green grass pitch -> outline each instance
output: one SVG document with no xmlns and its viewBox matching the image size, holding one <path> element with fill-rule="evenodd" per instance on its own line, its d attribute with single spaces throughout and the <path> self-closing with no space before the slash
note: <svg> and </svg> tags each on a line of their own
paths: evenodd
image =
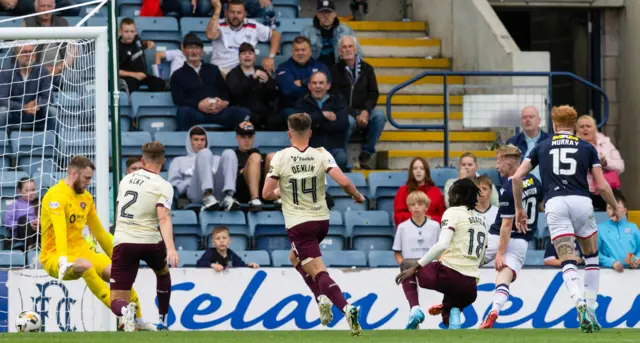
<svg viewBox="0 0 640 343">
<path fill-rule="evenodd" d="M 579 343 L 592 342 L 615 343 L 640 342 L 640 330 L 634 329 L 603 329 L 600 333 L 590 334 L 583 334 L 577 329 L 549 329 L 485 330 L 465 329 L 456 331 L 436 330 L 421 330 L 411 331 L 387 330 L 365 331 L 361 337 L 351 337 L 347 331 L 218 331 L 166 332 L 136 332 L 132 333 L 116 332 L 72 333 L 42 333 L 6 334 L 0 335 L 0 342 L 92 343 L 113 343 L 125 340 L 129 342 L 142 343 L 174 342 L 195 343 L 229 342 L 246 343 L 325 343 L 350 342 L 411 343 L 415 342 L 426 343 L 451 343 L 455 342 L 484 343 L 510 342 L 519 343 Z"/>
</svg>

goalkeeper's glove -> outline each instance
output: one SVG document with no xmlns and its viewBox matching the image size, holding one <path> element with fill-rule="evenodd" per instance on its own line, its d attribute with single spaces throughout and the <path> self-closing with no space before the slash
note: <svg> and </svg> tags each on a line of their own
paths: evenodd
<svg viewBox="0 0 640 343">
<path fill-rule="evenodd" d="M 67 272 L 72 268 L 73 264 L 69 262 L 67 257 L 65 256 L 60 256 L 58 260 L 59 271 L 58 274 L 58 281 L 62 281 Z"/>
</svg>

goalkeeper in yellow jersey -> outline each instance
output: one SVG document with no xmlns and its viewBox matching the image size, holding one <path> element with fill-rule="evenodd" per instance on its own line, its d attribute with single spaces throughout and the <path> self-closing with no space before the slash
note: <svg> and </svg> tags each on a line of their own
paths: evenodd
<svg viewBox="0 0 640 343">
<path fill-rule="evenodd" d="M 109 282 L 111 274 L 111 257 L 113 249 L 113 238 L 103 227 L 97 215 L 92 196 L 86 189 L 90 183 L 95 169 L 94 164 L 85 156 L 74 156 L 69 164 L 66 178 L 62 180 L 48 190 L 42 201 L 40 221 L 41 227 L 42 250 L 40 256 L 40 261 L 45 271 L 52 277 L 62 280 L 75 280 L 82 277 L 93 294 L 110 309 L 110 287 L 104 282 Z M 106 255 L 93 250 L 84 238 L 82 232 L 86 224 Z M 137 311 L 136 322 L 137 329 L 155 331 L 155 325 L 143 322 L 140 309 Z M 131 296 L 131 301 L 137 303 L 140 308 L 137 294 L 132 289 Z"/>
</svg>

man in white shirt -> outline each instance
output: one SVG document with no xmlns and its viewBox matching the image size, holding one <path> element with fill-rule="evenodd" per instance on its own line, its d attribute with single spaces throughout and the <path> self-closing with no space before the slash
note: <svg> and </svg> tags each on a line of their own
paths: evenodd
<svg viewBox="0 0 640 343">
<path fill-rule="evenodd" d="M 219 67 L 224 76 L 239 64 L 238 56 L 240 44 L 247 42 L 254 46 L 261 42 L 270 42 L 270 47 L 269 56 L 263 59 L 263 66 L 267 72 L 272 73 L 275 71 L 275 67 L 274 58 L 279 50 L 280 38 L 280 34 L 268 27 L 253 20 L 246 18 L 246 11 L 245 4 L 240 0 L 230 0 L 226 10 L 224 19 L 219 19 L 222 6 L 219 0 L 212 0 L 212 4 L 214 8 L 213 14 L 206 28 L 206 35 L 212 42 L 213 52 L 210 63 Z"/>
</svg>

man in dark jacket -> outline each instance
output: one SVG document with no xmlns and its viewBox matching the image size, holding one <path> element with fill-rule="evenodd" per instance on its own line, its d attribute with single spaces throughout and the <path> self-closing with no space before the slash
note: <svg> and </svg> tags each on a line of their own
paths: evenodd
<svg viewBox="0 0 640 343">
<path fill-rule="evenodd" d="M 278 67 L 276 80 L 280 91 L 279 110 L 279 115 L 286 121 L 287 117 L 297 112 L 295 107 L 298 100 L 308 93 L 308 89 L 307 84 L 311 75 L 315 72 L 321 71 L 329 75 L 329 69 L 323 64 L 311 58 L 311 48 L 309 39 L 303 36 L 299 36 L 294 39 L 292 49 L 292 57 Z"/>
<path fill-rule="evenodd" d="M 374 68 L 363 60 L 357 53 L 357 39 L 353 36 L 343 36 L 340 40 L 340 61 L 332 67 L 331 71 L 333 76 L 332 92 L 342 94 L 349 104 L 349 127 L 346 144 L 348 144 L 350 136 L 357 127 L 366 133 L 366 138 L 359 156 L 360 169 L 372 169 L 371 156 L 377 152 L 375 148 L 386 123 L 386 116 L 384 112 L 376 107 L 379 94 Z"/>
<path fill-rule="evenodd" d="M 508 139 L 506 144 L 512 144 L 519 148 L 523 152 L 522 159 L 527 157 L 532 149 L 536 146 L 536 144 L 548 138 L 549 134 L 541 130 L 540 127 L 541 120 L 538 109 L 534 106 L 525 106 L 521 113 L 521 121 L 522 131 L 518 134 Z M 531 173 L 540 179 L 539 170 L 537 166 Z"/>
<path fill-rule="evenodd" d="M 204 124 L 217 124 L 231 130 L 251 114 L 247 109 L 239 107 L 229 107 L 229 96 L 226 83 L 218 67 L 211 64 L 202 62 L 203 42 L 195 35 L 186 35 L 183 44 L 183 52 L 186 58 L 186 63 L 179 69 L 174 72 L 171 78 L 170 85 L 173 101 L 179 108 L 177 113 L 179 130 L 188 131 L 192 126 Z"/>
<path fill-rule="evenodd" d="M 309 143 L 310 147 L 323 147 L 332 154 L 336 162 L 342 170 L 346 170 L 348 160 L 346 151 L 345 140 L 349 123 L 348 105 L 341 95 L 328 94 L 328 92 L 331 86 L 328 75 L 321 70 L 312 74 L 308 86 L 310 93 L 299 100 L 296 106 L 297 112 L 309 114 L 312 120 L 312 136 Z"/>
<path fill-rule="evenodd" d="M 239 50 L 239 56 L 240 64 L 229 72 L 226 78 L 227 85 L 229 90 L 231 99 L 229 104 L 236 106 L 244 105 L 250 110 L 251 114 L 250 120 L 254 126 L 260 129 L 277 130 L 285 127 L 281 117 L 275 114 L 275 108 L 274 103 L 278 96 L 278 91 L 275 81 L 265 70 L 262 66 L 255 66 L 256 55 L 254 47 L 249 43 L 245 42 L 240 45 Z"/>
</svg>

